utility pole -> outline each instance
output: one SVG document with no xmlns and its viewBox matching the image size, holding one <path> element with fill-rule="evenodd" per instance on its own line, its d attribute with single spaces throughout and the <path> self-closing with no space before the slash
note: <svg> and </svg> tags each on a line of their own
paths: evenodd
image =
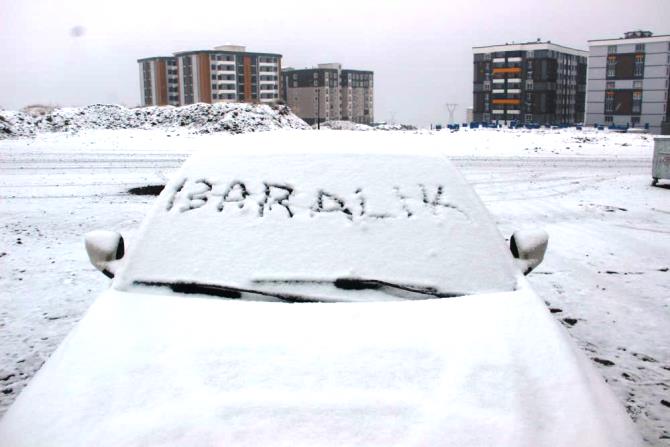
<svg viewBox="0 0 670 447">
<path fill-rule="evenodd" d="M 454 103 L 447 103 L 446 106 L 448 110 L 449 114 L 449 124 L 455 124 L 453 123 L 454 119 L 454 112 L 458 104 Z"/>
</svg>

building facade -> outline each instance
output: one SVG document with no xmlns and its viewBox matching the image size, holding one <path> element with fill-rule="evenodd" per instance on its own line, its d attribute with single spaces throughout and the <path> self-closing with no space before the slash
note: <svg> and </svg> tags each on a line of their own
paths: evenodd
<svg viewBox="0 0 670 447">
<path fill-rule="evenodd" d="M 140 67 L 140 82 L 142 105 L 186 105 L 201 102 L 206 103 L 229 102 L 274 103 L 280 100 L 281 54 L 247 52 L 245 46 L 225 45 L 211 50 L 186 51 L 175 53 L 173 57 L 146 58 L 138 60 Z M 163 80 L 162 70 L 163 62 L 168 69 Z M 166 95 L 167 101 L 162 100 Z"/>
<path fill-rule="evenodd" d="M 473 120 L 480 122 L 498 122 L 507 123 L 514 121 L 523 123 L 558 124 L 570 124 L 584 121 L 585 107 L 587 52 L 546 42 L 533 42 L 531 43 L 509 44 L 473 48 L 474 64 L 473 103 Z"/>
<path fill-rule="evenodd" d="M 179 87 L 177 63 L 176 58 L 172 57 L 152 57 L 138 60 L 140 68 L 140 81 L 141 103 L 143 106 L 152 105 L 160 106 L 169 105 L 179 105 Z"/>
<path fill-rule="evenodd" d="M 670 35 L 654 36 L 648 31 L 626 32 L 622 39 L 589 40 L 589 57 L 586 123 L 640 127 L 648 126 L 653 133 L 669 133 L 668 125 L 670 118 L 669 86 L 670 80 Z"/>
<path fill-rule="evenodd" d="M 328 64 L 319 64 L 317 68 L 301 69 L 286 68 L 283 72 L 283 86 L 282 91 L 284 99 L 294 113 L 309 124 L 334 120 L 342 120 L 371 125 L 374 121 L 374 75 L 372 71 L 342 69 L 338 62 Z"/>
</svg>

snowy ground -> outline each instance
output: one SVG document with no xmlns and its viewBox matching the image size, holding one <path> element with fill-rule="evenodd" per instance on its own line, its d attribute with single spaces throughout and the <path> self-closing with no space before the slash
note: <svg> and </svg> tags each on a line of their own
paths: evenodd
<svg viewBox="0 0 670 447">
<path fill-rule="evenodd" d="M 433 145 L 451 156 L 486 203 L 504 236 L 523 226 L 543 226 L 550 233 L 550 246 L 545 262 L 530 278 L 530 282 L 610 384 L 650 445 L 670 445 L 670 187 L 650 188 L 652 137 L 589 131 L 500 131 L 486 129 L 455 132 L 382 133 L 374 132 L 311 132 L 315 143 L 336 133 L 353 145 Z M 129 187 L 162 183 L 192 151 L 223 150 L 245 136 L 213 135 L 177 135 L 177 131 L 99 130 L 77 134 L 46 134 L 30 139 L 0 141 L 0 325 L 0 413 L 8 405 L 109 281 L 89 264 L 82 244 L 82 234 L 93 229 L 111 229 L 123 232 L 129 244 L 153 198 L 126 194 Z M 289 130 L 264 134 L 266 144 L 289 145 L 295 134 Z"/>
</svg>

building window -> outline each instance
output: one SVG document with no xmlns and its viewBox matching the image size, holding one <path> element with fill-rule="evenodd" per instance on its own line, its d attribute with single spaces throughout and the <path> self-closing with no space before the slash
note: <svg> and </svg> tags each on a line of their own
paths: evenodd
<svg viewBox="0 0 670 447">
<path fill-rule="evenodd" d="M 525 122 L 528 123 L 532 122 L 533 119 L 532 114 L 526 114 L 525 117 Z"/>
<path fill-rule="evenodd" d="M 491 90 L 491 86 L 490 81 L 484 81 L 483 84 L 483 90 L 485 91 L 489 91 Z"/>
<path fill-rule="evenodd" d="M 608 81 L 606 84 L 606 88 L 609 89 L 615 89 L 615 82 L 613 81 Z"/>
<path fill-rule="evenodd" d="M 609 91 L 606 93 L 605 102 L 605 112 L 608 113 L 613 113 L 614 111 L 614 92 Z"/>
<path fill-rule="evenodd" d="M 644 66 L 644 55 L 636 55 L 635 57 L 634 70 L 634 76 L 637 77 L 641 77 L 643 76 Z"/>
<path fill-rule="evenodd" d="M 605 122 L 608 123 L 612 123 L 613 121 L 613 116 L 605 116 Z"/>
<path fill-rule="evenodd" d="M 609 46 L 608 47 L 608 54 L 616 54 L 617 52 L 617 46 L 615 45 L 611 45 Z"/>
<path fill-rule="evenodd" d="M 617 64 L 616 56 L 608 56 L 607 61 L 607 77 L 615 77 L 616 73 L 616 62 Z"/>
<path fill-rule="evenodd" d="M 526 90 L 532 91 L 534 88 L 533 80 L 529 79 L 527 80 L 526 81 Z"/>
<path fill-rule="evenodd" d="M 644 52 L 645 50 L 645 44 L 641 43 L 642 44 L 636 44 L 635 47 L 635 52 Z"/>
<path fill-rule="evenodd" d="M 635 80 L 637 81 L 633 81 L 633 89 L 642 89 L 642 85 L 643 85 L 641 80 Z"/>
<path fill-rule="evenodd" d="M 640 123 L 640 117 L 638 116 L 634 116 L 632 117 L 631 118 L 631 123 L 633 126 L 634 127 L 635 125 Z"/>
<path fill-rule="evenodd" d="M 632 112 L 637 114 L 641 113 L 642 93 L 641 91 L 634 91 L 633 94 Z"/>
</svg>

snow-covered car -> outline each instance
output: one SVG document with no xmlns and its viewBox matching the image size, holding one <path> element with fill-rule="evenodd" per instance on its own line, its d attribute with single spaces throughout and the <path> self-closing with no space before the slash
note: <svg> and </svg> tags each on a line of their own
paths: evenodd
<svg viewBox="0 0 670 447">
<path fill-rule="evenodd" d="M 523 277 L 541 262 L 547 243 L 546 232 L 519 230 L 507 245 L 474 191 L 442 155 L 376 153 L 299 150 L 281 154 L 244 147 L 240 151 L 194 155 L 164 189 L 129 248 L 118 233 L 100 231 L 87 234 L 86 247 L 94 265 L 113 279 L 111 289 L 103 293 L 13 404 L 0 425 L 1 447 L 300 445 L 421 446 L 635 446 L 640 442 L 636 430 L 609 388 Z"/>
</svg>

